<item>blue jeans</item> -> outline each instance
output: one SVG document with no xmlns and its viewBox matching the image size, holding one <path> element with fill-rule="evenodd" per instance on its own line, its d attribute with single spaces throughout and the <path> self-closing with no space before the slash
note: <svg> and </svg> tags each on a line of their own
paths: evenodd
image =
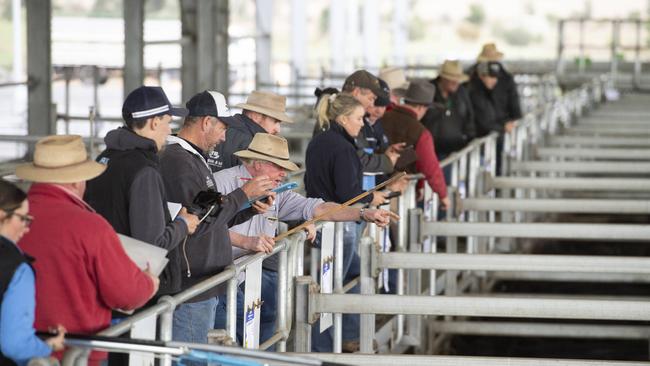
<svg viewBox="0 0 650 366">
<path fill-rule="evenodd" d="M 206 300 L 192 303 L 184 303 L 178 306 L 174 312 L 173 317 L 173 334 L 172 339 L 175 341 L 197 343 L 208 343 L 207 334 L 213 327 L 215 319 L 215 312 L 218 305 L 222 300 L 218 297 L 214 297 Z M 184 366 L 202 366 L 207 364 L 201 361 L 194 361 L 182 360 Z M 173 364 L 178 365 L 178 363 Z"/>
<path fill-rule="evenodd" d="M 275 332 L 275 325 L 277 313 L 277 283 L 278 277 L 277 272 L 270 270 L 262 269 L 261 296 L 263 303 L 260 316 L 260 345 L 273 336 Z M 244 293 L 244 286 L 243 284 L 238 288 L 237 297 L 237 340 L 238 344 L 243 344 L 243 333 Z M 214 329 L 225 329 L 227 316 L 227 299 L 226 295 L 222 295 L 216 310 Z M 267 350 L 272 351 L 276 348 L 271 347 Z"/>
<path fill-rule="evenodd" d="M 174 312 L 173 317 L 173 340 L 182 342 L 203 343 L 207 343 L 207 334 L 212 329 L 215 322 L 215 315 L 217 306 L 221 301 L 217 296 L 206 300 L 192 303 L 184 303 L 178 306 Z"/>
<path fill-rule="evenodd" d="M 357 253 L 358 242 L 366 223 L 357 224 L 356 222 L 347 222 L 344 224 L 343 245 L 343 272 L 344 284 L 350 281 L 359 275 L 360 271 L 360 259 Z M 320 333 L 320 326 L 318 321 L 312 326 L 312 352 L 333 352 L 333 328 L 331 327 L 322 333 Z M 359 314 L 344 314 L 342 322 L 343 326 L 342 333 L 344 341 L 358 340 L 359 334 L 360 319 Z M 359 293 L 360 289 L 358 285 L 352 289 L 347 293 Z"/>
</svg>

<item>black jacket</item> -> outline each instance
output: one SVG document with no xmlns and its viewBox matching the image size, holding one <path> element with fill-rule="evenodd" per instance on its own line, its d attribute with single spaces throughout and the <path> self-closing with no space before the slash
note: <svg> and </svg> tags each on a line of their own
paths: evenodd
<svg viewBox="0 0 650 366">
<path fill-rule="evenodd" d="M 488 90 L 480 79 L 476 74 L 473 74 L 469 82 L 469 93 L 473 107 L 477 131 L 477 136 L 484 136 L 493 131 L 504 133 L 504 126 L 506 121 L 500 120 L 498 118 L 496 103 L 493 90 Z"/>
<path fill-rule="evenodd" d="M 119 128 L 108 133 L 105 138 L 106 148 L 97 158 L 98 162 L 108 165 L 106 171 L 88 182 L 84 198 L 89 205 L 108 221 L 116 232 L 132 237 L 168 250 L 175 249 L 188 234 L 187 226 L 180 218 L 172 221 L 167 205 L 168 199 L 161 174 L 157 148 L 153 140 L 140 136 L 127 128 Z M 174 267 L 173 258 L 169 257 L 170 263 L 161 275 L 160 294 L 172 293 L 179 290 L 172 285 Z M 170 200 L 177 203 L 181 202 Z"/>
<path fill-rule="evenodd" d="M 393 172 L 394 168 L 389 158 L 384 153 L 389 145 L 388 140 L 379 121 L 372 125 L 364 118 L 364 125 L 356 139 L 357 147 L 357 154 L 361 162 L 363 172 L 373 173 L 382 172 L 387 174 Z"/>
<path fill-rule="evenodd" d="M 246 149 L 256 133 L 267 133 L 263 128 L 248 117 L 242 114 L 237 114 L 228 118 L 228 128 L 226 132 L 226 140 L 218 145 L 214 150 L 210 152 L 207 161 L 212 171 L 215 172 L 242 164 L 238 157 L 234 155 L 235 152 Z"/>
<path fill-rule="evenodd" d="M 500 123 L 504 124 L 507 122 L 522 118 L 522 115 L 518 91 L 516 83 L 512 74 L 507 71 L 501 63 L 499 63 L 499 68 L 498 81 L 492 92 L 494 101 L 496 118 Z M 476 65 L 473 65 L 469 70 L 470 75 L 474 74 L 474 72 Z"/>
<path fill-rule="evenodd" d="M 461 149 L 469 143 L 476 135 L 476 129 L 474 119 L 474 113 L 469 94 L 463 85 L 460 85 L 457 91 L 445 99 L 440 91 L 435 93 L 434 102 L 434 106 L 429 109 L 421 121 L 433 135 L 436 153 L 439 158 L 445 157 L 452 153 Z M 438 88 L 439 77 L 430 82 Z"/>
<path fill-rule="evenodd" d="M 357 154 L 358 148 L 354 139 L 340 126 L 336 122 L 332 122 L 328 130 L 317 135 L 309 143 L 306 154 L 306 170 L 304 180 L 307 197 L 321 198 L 326 201 L 342 203 L 362 193 L 361 183 L 362 179 L 362 166 Z M 371 194 L 358 202 L 367 203 L 373 199 Z"/>
<path fill-rule="evenodd" d="M 247 201 L 247 196 L 241 189 L 237 189 L 226 196 L 224 204 L 219 207 L 216 215 L 210 215 L 200 224 L 195 233 L 188 237 L 187 241 L 169 253 L 179 259 L 182 272 L 180 288 L 184 290 L 220 272 L 227 266 L 232 263 L 232 250 L 227 227 L 247 221 L 253 214 L 251 209 L 239 212 L 239 208 Z M 206 162 L 202 151 L 198 151 L 183 139 L 174 136 L 169 138 L 169 142 L 161 154 L 161 168 L 163 180 L 171 201 L 181 203 L 185 206 L 191 206 L 194 198 L 201 191 L 209 189 L 216 189 L 216 184 L 212 173 Z M 212 289 L 190 300 L 190 302 L 202 301 L 225 292 L 225 284 Z"/>
</svg>

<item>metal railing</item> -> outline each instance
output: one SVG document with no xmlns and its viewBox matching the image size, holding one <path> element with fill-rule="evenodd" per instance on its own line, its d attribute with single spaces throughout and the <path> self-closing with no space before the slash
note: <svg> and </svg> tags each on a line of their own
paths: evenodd
<svg viewBox="0 0 650 366">
<path fill-rule="evenodd" d="M 227 334 L 232 340 L 236 339 L 236 299 L 238 275 L 251 265 L 274 255 L 279 255 L 279 269 L 277 330 L 274 336 L 259 347 L 264 350 L 276 343 L 278 351 L 285 351 L 291 331 L 294 339 L 293 350 L 309 352 L 309 328 L 310 315 L 319 310 L 327 310 L 334 313 L 334 350 L 341 352 L 341 314 L 353 310 L 363 313 L 361 323 L 361 352 L 372 352 L 372 338 L 385 338 L 386 331 L 391 335 L 380 347 L 389 347 L 392 352 L 399 352 L 410 345 L 424 343 L 422 339 L 423 329 L 417 316 L 424 307 L 435 306 L 447 309 L 438 313 L 453 315 L 447 308 L 456 307 L 464 300 L 469 307 L 470 300 L 459 299 L 454 303 L 437 297 L 420 299 L 421 294 L 455 294 L 467 287 L 467 281 L 463 282 L 463 270 L 446 268 L 447 277 L 438 277 L 438 268 L 428 268 L 429 289 L 422 289 L 423 279 L 417 271 L 410 267 L 399 268 L 395 302 L 394 314 L 399 314 L 383 328 L 375 332 L 374 316 L 369 314 L 370 309 L 334 307 L 337 301 L 360 301 L 386 295 L 375 295 L 374 266 L 378 263 L 370 259 L 370 248 L 381 239 L 376 228 L 370 224 L 369 236 L 361 239 L 362 262 L 360 279 L 347 284 L 343 283 L 341 263 L 335 259 L 342 257 L 342 225 L 337 225 L 339 235 L 335 235 L 334 294 L 309 294 L 309 288 L 318 273 L 318 253 L 312 249 L 311 276 L 305 279 L 303 251 L 305 238 L 303 233 L 293 235 L 278 243 L 272 253 L 251 255 L 239 260 L 222 272 L 174 296 L 163 296 L 157 305 L 139 311 L 134 315 L 98 334 L 108 336 L 118 336 L 134 328 L 138 323 L 151 318 L 158 319 L 159 325 L 155 338 L 162 341 L 172 341 L 172 315 L 176 306 L 220 284 L 227 283 Z M 593 92 L 595 81 L 561 97 L 545 96 L 512 133 L 505 135 L 503 161 L 506 170 L 509 161 L 521 160 L 531 151 L 527 146 L 531 141 L 541 141 L 590 105 L 598 94 Z M 448 193 L 463 199 L 474 199 L 482 196 L 489 185 L 485 176 L 496 172 L 498 135 L 494 133 L 473 141 L 466 147 L 443 160 L 440 165 L 452 169 Z M 403 219 L 398 223 L 396 249 L 398 253 L 382 254 L 385 258 L 405 252 L 428 253 L 434 256 L 437 250 L 436 237 L 441 234 L 432 225 L 454 225 L 450 222 L 418 224 L 423 217 L 428 221 L 436 221 L 438 199 L 429 186 L 425 185 L 425 211 L 423 215 L 416 207 L 415 180 L 411 180 L 407 191 L 398 199 L 397 210 Z M 494 210 L 485 218 L 475 209 L 462 219 L 479 226 L 479 220 L 495 221 Z M 484 242 L 477 236 L 481 233 L 471 233 L 466 244 L 468 253 L 477 253 Z M 575 309 L 594 308 L 601 304 L 591 300 L 584 300 L 579 306 L 566 311 L 567 317 L 581 311 Z M 498 299 L 492 302 L 486 300 L 486 305 L 502 304 L 515 307 L 520 305 L 513 299 Z M 447 253 L 457 253 L 459 245 L 453 237 L 448 237 L 446 245 Z M 361 286 L 361 295 L 350 295 L 345 292 L 358 282 Z M 423 303 L 417 311 L 402 309 L 402 305 L 407 306 L 412 301 Z M 87 354 L 78 350 L 74 359 L 82 360 Z M 163 364 L 171 364 L 171 354 L 163 357 Z M 448 219 L 454 217 L 455 207 L 448 209 Z M 646 310 L 643 304 L 638 304 L 637 315 Z M 618 309 L 619 303 L 611 303 L 611 309 Z M 308 311 L 303 306 L 309 303 L 311 307 Z M 629 234 L 636 238 L 640 233 Z M 540 305 L 547 304 L 540 298 Z M 628 308 L 627 315 L 634 312 Z M 490 237 L 490 245 L 495 244 Z"/>
</svg>

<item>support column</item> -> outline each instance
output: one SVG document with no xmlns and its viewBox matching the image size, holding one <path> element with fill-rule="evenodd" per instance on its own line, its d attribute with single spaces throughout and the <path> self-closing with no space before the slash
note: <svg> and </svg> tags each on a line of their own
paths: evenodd
<svg viewBox="0 0 650 366">
<path fill-rule="evenodd" d="M 345 45 L 346 32 L 345 21 L 345 0 L 332 0 L 330 5 L 329 16 L 330 56 L 330 71 L 334 73 L 347 71 L 346 70 L 345 66 L 348 59 L 349 51 Z"/>
<path fill-rule="evenodd" d="M 228 51 L 229 41 L 229 35 L 228 31 L 229 21 L 229 0 L 217 0 L 216 19 L 216 45 L 215 70 L 216 78 L 214 88 L 223 94 L 228 98 L 230 82 L 229 77 L 229 55 Z"/>
<path fill-rule="evenodd" d="M 188 101 L 193 95 L 199 91 L 197 85 L 197 66 L 198 62 L 197 57 L 197 20 L 196 18 L 197 0 L 181 0 L 181 16 L 182 38 L 188 40 L 182 43 L 182 60 L 181 71 L 182 93 L 182 101 Z"/>
<path fill-rule="evenodd" d="M 373 70 L 378 69 L 380 65 L 378 37 L 380 33 L 379 20 L 379 8 L 376 2 L 368 0 L 365 0 L 363 7 L 363 23 L 362 27 L 363 35 L 363 58 L 365 67 L 369 68 Z"/>
<path fill-rule="evenodd" d="M 124 51 L 123 96 L 125 97 L 133 90 L 142 85 L 144 81 L 144 0 L 130 0 L 123 2 L 124 18 Z"/>
<path fill-rule="evenodd" d="M 28 91 L 28 135 L 48 135 L 56 132 L 56 121 L 52 110 L 51 87 L 52 74 L 51 67 L 51 0 L 26 0 L 27 20 L 27 72 L 29 84 Z"/>
<path fill-rule="evenodd" d="M 260 89 L 260 84 L 268 83 L 272 82 L 271 75 L 271 36 L 272 26 L 273 0 L 256 0 L 256 28 L 257 26 L 256 37 L 256 89 Z"/>
<path fill-rule="evenodd" d="M 197 36 L 196 40 L 197 48 L 196 54 L 197 76 L 197 87 L 192 94 L 204 90 L 214 89 L 216 77 L 215 69 L 216 41 L 215 43 L 216 28 L 214 18 L 216 11 L 216 3 L 212 0 L 198 0 L 196 17 L 197 25 Z"/>
<path fill-rule="evenodd" d="M 392 32 L 393 38 L 393 63 L 397 66 L 404 66 L 406 63 L 405 53 L 406 55 L 406 45 L 408 42 L 408 14 L 407 12 L 408 2 L 400 0 L 393 0 L 393 5 L 394 9 L 393 16 Z"/>
<path fill-rule="evenodd" d="M 564 74 L 564 38 L 565 20 L 559 20 L 558 25 L 558 40 L 557 55 L 556 72 L 559 76 Z"/>
<path fill-rule="evenodd" d="M 304 0 L 291 0 L 291 49 L 292 71 L 292 83 L 296 86 L 299 82 L 300 75 L 304 75 L 306 72 L 305 55 L 307 50 L 306 33 L 307 26 L 305 12 L 305 4 Z"/>
</svg>

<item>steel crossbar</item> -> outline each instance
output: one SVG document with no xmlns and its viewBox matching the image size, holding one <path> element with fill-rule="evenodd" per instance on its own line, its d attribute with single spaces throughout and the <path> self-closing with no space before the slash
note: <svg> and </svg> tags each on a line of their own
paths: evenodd
<svg viewBox="0 0 650 366">
<path fill-rule="evenodd" d="M 544 178 L 516 177 L 500 177 L 494 178 L 488 177 L 486 184 L 486 189 L 515 189 L 519 188 L 526 189 L 538 189 L 581 191 L 597 191 L 620 192 L 650 192 L 650 179 L 630 178 L 631 179 L 619 178 Z"/>
<path fill-rule="evenodd" d="M 632 149 L 614 148 L 555 148 L 543 147 L 536 150 L 537 156 L 541 158 L 568 158 L 572 159 L 581 158 L 597 159 L 620 160 L 650 160 L 650 149 L 642 149 L 636 148 Z"/>
<path fill-rule="evenodd" d="M 549 137 L 548 141 L 550 145 L 571 145 L 594 146 L 607 146 L 630 147 L 650 147 L 650 139 L 646 137 L 608 137 L 600 136 L 596 137 L 580 136 L 566 136 L 553 136 Z"/>
<path fill-rule="evenodd" d="M 456 237 L 469 237 L 473 236 L 486 237 L 520 238 L 555 239 L 588 240 L 645 241 L 650 242 L 650 225 L 606 224 L 546 223 L 479 223 L 445 222 L 422 222 L 421 235 L 451 236 Z"/>
<path fill-rule="evenodd" d="M 512 171 L 541 172 L 555 172 L 578 173 L 618 174 L 650 174 L 650 163 L 630 162 L 561 162 L 536 161 L 515 161 L 510 163 L 510 167 Z"/>
<path fill-rule="evenodd" d="M 462 211 L 513 211 L 532 212 L 555 213 L 592 213 L 615 214 L 650 214 L 650 200 L 624 200 L 602 199 L 506 199 L 484 198 L 467 198 L 462 200 L 458 201 L 458 209 Z"/>
</svg>

